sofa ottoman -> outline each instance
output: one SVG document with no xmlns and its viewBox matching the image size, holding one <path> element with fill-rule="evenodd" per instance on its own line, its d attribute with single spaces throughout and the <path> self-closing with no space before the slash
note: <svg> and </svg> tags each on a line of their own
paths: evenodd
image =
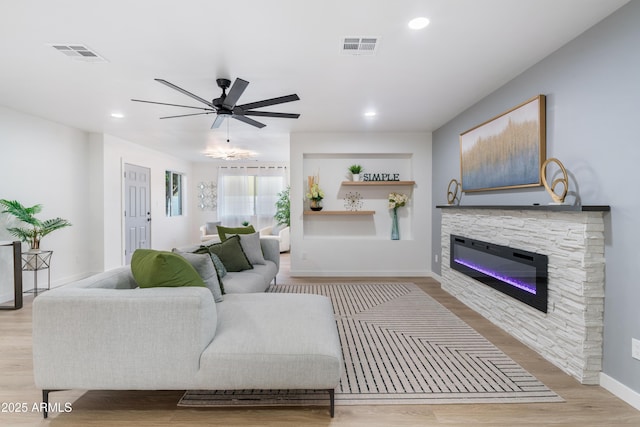
<svg viewBox="0 0 640 427">
<path fill-rule="evenodd" d="M 203 389 L 217 390 L 258 389 L 322 389 L 333 390 L 340 381 L 342 362 L 341 348 L 330 299 L 323 296 L 308 294 L 259 293 L 255 294 L 225 294 L 225 300 L 218 304 L 218 319 L 215 337 L 202 354 L 200 361 L 201 367 L 198 373 L 198 381 Z"/>
</svg>

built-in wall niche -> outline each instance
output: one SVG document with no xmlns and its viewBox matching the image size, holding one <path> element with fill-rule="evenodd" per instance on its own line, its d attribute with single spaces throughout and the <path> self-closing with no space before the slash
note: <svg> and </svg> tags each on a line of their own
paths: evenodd
<svg viewBox="0 0 640 427">
<path fill-rule="evenodd" d="M 320 188 L 324 191 L 326 197 L 322 200 L 323 210 L 318 213 L 311 213 L 305 199 L 303 219 L 303 234 L 305 239 L 328 239 L 326 238 L 389 240 L 390 236 L 392 216 L 388 206 L 388 197 L 391 192 L 408 194 L 411 200 L 414 198 L 413 165 L 413 155 L 409 153 L 305 153 L 303 157 L 303 187 L 306 193 L 308 176 L 318 176 Z M 348 169 L 353 164 L 361 164 L 364 173 L 395 175 L 400 181 L 371 182 L 355 184 L 351 182 L 351 174 Z M 412 201 L 409 205 L 399 209 L 400 240 L 413 240 L 413 231 Z M 347 199 L 355 196 L 359 198 L 359 214 L 348 214 Z"/>
</svg>

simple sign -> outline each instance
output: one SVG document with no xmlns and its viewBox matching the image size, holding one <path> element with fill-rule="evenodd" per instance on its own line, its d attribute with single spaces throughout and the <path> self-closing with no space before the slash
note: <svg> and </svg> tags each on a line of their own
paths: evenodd
<svg viewBox="0 0 640 427">
<path fill-rule="evenodd" d="M 362 175 L 363 181 L 400 181 L 399 173 L 366 173 Z"/>
</svg>

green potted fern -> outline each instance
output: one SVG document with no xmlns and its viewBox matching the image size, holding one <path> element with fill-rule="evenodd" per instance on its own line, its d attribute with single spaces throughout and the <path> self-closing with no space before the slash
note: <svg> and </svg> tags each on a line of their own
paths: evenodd
<svg viewBox="0 0 640 427">
<path fill-rule="evenodd" d="M 290 226 L 290 187 L 289 187 L 277 194 L 279 198 L 276 202 L 276 213 L 274 217 L 278 225 L 283 225 Z"/>
<path fill-rule="evenodd" d="M 13 216 L 18 220 L 27 225 L 22 227 L 8 227 L 7 230 L 12 235 L 24 242 L 28 243 L 32 251 L 39 250 L 41 239 L 45 236 L 56 230 L 73 225 L 69 221 L 61 218 L 57 218 L 41 220 L 34 216 L 42 211 L 42 205 L 38 204 L 31 207 L 26 207 L 17 201 L 13 200 L 0 199 L 0 204 L 4 209 L 1 213 L 6 213 Z"/>
</svg>

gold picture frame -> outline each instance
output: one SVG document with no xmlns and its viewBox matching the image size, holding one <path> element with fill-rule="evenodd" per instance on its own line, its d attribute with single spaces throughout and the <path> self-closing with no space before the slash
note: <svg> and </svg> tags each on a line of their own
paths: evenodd
<svg viewBox="0 0 640 427">
<path fill-rule="evenodd" d="M 477 126 L 460 134 L 460 159 L 462 192 L 470 192 L 542 186 L 540 171 L 546 156 L 546 96 L 538 95 L 515 107 Z"/>
</svg>

